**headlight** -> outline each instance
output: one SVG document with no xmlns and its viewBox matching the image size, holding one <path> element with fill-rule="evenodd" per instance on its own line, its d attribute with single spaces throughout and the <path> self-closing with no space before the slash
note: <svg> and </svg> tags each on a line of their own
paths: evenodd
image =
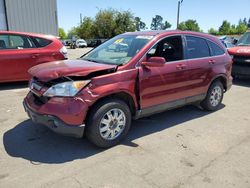
<svg viewBox="0 0 250 188">
<path fill-rule="evenodd" d="M 49 88 L 43 95 L 48 97 L 59 96 L 57 97 L 64 96 L 70 96 L 68 97 L 74 96 L 84 87 L 90 82 L 90 80 L 86 80 L 84 81 L 71 81 L 57 84 Z"/>
</svg>

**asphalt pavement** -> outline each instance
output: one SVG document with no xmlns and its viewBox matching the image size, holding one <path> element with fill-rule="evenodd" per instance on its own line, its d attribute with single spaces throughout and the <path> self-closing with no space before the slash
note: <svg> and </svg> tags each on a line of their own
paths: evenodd
<svg viewBox="0 0 250 188">
<path fill-rule="evenodd" d="M 92 145 L 85 139 L 78 139 L 61 136 L 54 133 L 42 126 L 33 123 L 29 120 L 22 107 L 22 101 L 28 91 L 27 82 L 0 84 L 0 188 L 15 188 L 58 187 L 62 188 L 86 187 L 90 188 L 101 187 L 109 188 L 124 187 L 140 187 L 145 188 L 149 187 L 176 188 L 188 187 L 193 188 L 229 188 L 233 187 L 240 188 L 250 188 L 250 80 L 239 80 L 234 82 L 232 89 L 225 94 L 223 104 L 217 112 L 206 112 L 194 106 L 189 106 L 169 111 L 138 120 L 132 122 L 132 127 L 127 138 L 119 145 L 109 149 L 100 149 Z M 70 59 L 74 59 L 85 53 L 87 49 L 69 50 Z"/>
</svg>

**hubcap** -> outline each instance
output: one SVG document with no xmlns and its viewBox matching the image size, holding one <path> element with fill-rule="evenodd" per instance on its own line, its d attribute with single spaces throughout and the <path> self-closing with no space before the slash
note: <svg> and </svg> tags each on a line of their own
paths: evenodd
<svg viewBox="0 0 250 188">
<path fill-rule="evenodd" d="M 100 135 L 106 140 L 113 140 L 119 136 L 123 131 L 125 127 L 126 121 L 126 117 L 123 111 L 119 109 L 115 108 L 108 111 L 103 117 L 100 122 L 99 129 Z"/>
<path fill-rule="evenodd" d="M 218 105 L 220 103 L 222 95 L 222 91 L 221 87 L 217 86 L 215 87 L 214 88 L 211 93 L 210 100 L 211 105 L 214 107 Z"/>
</svg>

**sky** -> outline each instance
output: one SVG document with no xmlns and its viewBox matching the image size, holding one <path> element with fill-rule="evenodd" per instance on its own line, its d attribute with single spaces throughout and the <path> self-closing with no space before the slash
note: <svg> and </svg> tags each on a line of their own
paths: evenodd
<svg viewBox="0 0 250 188">
<path fill-rule="evenodd" d="M 149 29 L 153 17 L 158 14 L 162 16 L 164 21 L 166 20 L 172 24 L 172 29 L 176 29 L 177 9 L 178 0 L 57 0 L 58 12 L 58 17 L 59 27 L 64 28 L 66 32 L 73 27 L 79 25 L 80 21 L 80 15 L 94 18 L 96 13 L 101 9 L 113 8 L 119 10 L 124 11 L 129 10 L 136 16 L 140 17 L 146 24 Z M 250 0 L 184 0 L 181 6 L 180 15 L 180 22 L 189 19 L 195 19 L 198 23 L 201 29 L 205 32 L 212 27 L 218 29 L 221 24 L 223 20 L 227 20 L 233 24 L 237 24 L 240 18 L 244 18 L 245 17 L 250 18 Z"/>
</svg>

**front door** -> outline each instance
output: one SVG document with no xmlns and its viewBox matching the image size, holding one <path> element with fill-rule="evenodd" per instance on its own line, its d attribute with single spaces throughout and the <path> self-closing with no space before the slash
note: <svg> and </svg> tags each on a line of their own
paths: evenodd
<svg viewBox="0 0 250 188">
<path fill-rule="evenodd" d="M 139 66 L 139 77 L 140 101 L 141 109 L 150 109 L 151 106 L 153 108 L 157 111 L 161 111 L 161 109 L 156 109 L 154 107 L 165 108 L 161 105 L 174 105 L 180 105 L 185 103 L 186 90 L 189 80 L 188 68 L 186 60 L 184 60 L 183 45 L 182 36 L 171 36 L 162 40 L 152 48 L 143 60 L 146 61 L 151 57 L 165 57 L 166 63 L 161 67 L 151 67 Z"/>
</svg>

